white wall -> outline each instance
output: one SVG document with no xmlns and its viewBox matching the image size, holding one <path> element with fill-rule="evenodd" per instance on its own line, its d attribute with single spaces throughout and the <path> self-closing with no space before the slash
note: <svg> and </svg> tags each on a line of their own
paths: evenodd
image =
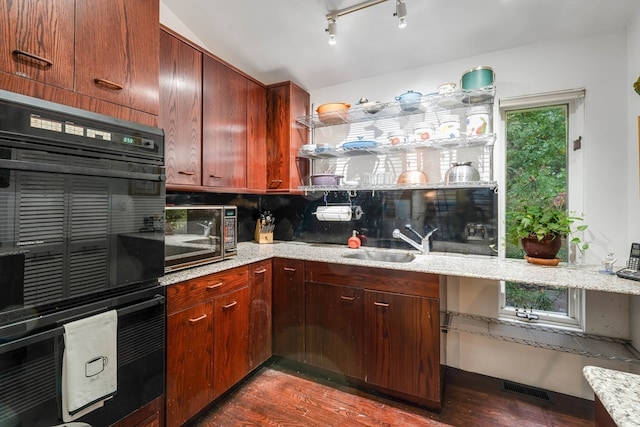
<svg viewBox="0 0 640 427">
<path fill-rule="evenodd" d="M 640 173 L 638 164 L 640 145 L 640 96 L 631 90 L 633 82 L 640 78 L 640 12 L 639 10 L 628 28 L 628 76 L 625 82 L 627 86 L 629 99 L 629 112 L 628 116 L 629 124 L 628 132 L 629 136 L 628 155 L 631 164 L 635 162 L 635 167 L 629 167 L 628 174 L 629 190 L 628 194 L 630 211 L 629 234 L 636 242 L 640 241 Z M 630 325 L 640 325 L 640 296 L 631 298 Z M 631 338 L 636 348 L 640 348 L 640 326 L 631 330 Z"/>
<path fill-rule="evenodd" d="M 516 96 L 585 87 L 585 128 L 583 136 L 584 178 L 581 189 L 584 193 L 584 217 L 590 231 L 586 263 L 597 269 L 609 250 L 613 251 L 619 260 L 616 267 L 621 267 L 628 255 L 631 241 L 640 241 L 640 201 L 638 195 L 638 146 L 636 117 L 640 114 L 639 97 L 630 93 L 631 77 L 635 80 L 640 72 L 639 20 L 637 16 L 628 29 L 607 32 L 584 38 L 542 43 L 442 64 L 385 75 L 313 91 L 311 97 L 315 106 L 327 102 L 348 102 L 355 104 L 362 96 L 372 100 L 389 101 L 408 90 L 431 93 L 444 81 L 458 81 L 465 71 L 479 65 L 492 66 L 496 73 L 497 98 Z M 496 340 L 469 334 L 451 332 L 446 335 L 446 365 L 590 399 L 594 395 L 582 375 L 582 367 L 590 364 L 622 370 L 634 370 L 629 365 Z M 638 328 L 630 330 L 630 325 L 640 324 L 640 299 L 616 294 L 586 293 L 586 332 L 634 339 L 640 344 Z M 498 316 L 498 283 L 449 277 L 446 288 L 447 309 L 486 316 Z M 494 153 L 504 149 L 503 141 L 499 138 Z M 428 55 L 428 45 L 423 53 Z"/>
</svg>

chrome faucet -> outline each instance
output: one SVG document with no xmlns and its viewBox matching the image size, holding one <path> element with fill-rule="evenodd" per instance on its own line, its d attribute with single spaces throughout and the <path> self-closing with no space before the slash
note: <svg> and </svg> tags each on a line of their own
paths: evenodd
<svg viewBox="0 0 640 427">
<path fill-rule="evenodd" d="M 416 231 L 412 228 L 410 224 L 406 224 L 405 227 L 406 230 L 411 232 L 420 239 L 420 244 L 401 233 L 400 229 L 394 229 L 391 235 L 395 238 L 399 238 L 412 246 L 424 254 L 430 254 L 429 239 L 434 232 L 437 231 L 437 227 L 431 230 L 423 237 Z"/>
</svg>

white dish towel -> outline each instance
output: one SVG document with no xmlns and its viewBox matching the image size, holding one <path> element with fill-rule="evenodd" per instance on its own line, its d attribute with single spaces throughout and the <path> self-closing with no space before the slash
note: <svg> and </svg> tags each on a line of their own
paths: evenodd
<svg viewBox="0 0 640 427">
<path fill-rule="evenodd" d="M 113 397 L 117 389 L 117 313 L 115 309 L 107 312 L 65 324 L 64 342 L 65 346 L 63 357 L 62 376 L 62 413 L 64 422 L 72 421 L 104 405 L 104 401 Z"/>
</svg>

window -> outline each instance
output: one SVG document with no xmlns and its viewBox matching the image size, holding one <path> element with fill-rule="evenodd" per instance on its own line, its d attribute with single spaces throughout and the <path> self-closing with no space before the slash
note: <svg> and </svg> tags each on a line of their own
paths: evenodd
<svg viewBox="0 0 640 427">
<path fill-rule="evenodd" d="M 569 211 L 581 213 L 582 199 L 582 190 L 580 186 L 582 171 L 582 150 L 572 142 L 580 140 L 583 124 L 583 103 L 584 89 L 500 100 L 500 107 L 505 145 L 503 179 L 505 191 L 501 201 L 502 212 L 508 211 L 511 201 L 529 191 L 532 186 L 543 196 L 564 200 Z M 564 287 L 550 287 L 524 283 L 502 282 L 500 294 L 500 316 L 504 318 L 526 320 L 553 326 L 582 329 L 583 291 Z M 501 257 L 522 259 L 524 254 L 521 248 L 507 242 L 505 237 L 507 230 L 502 230 L 504 244 L 500 251 Z M 564 246 L 558 256 L 565 262 L 575 262 L 576 254 Z"/>
</svg>

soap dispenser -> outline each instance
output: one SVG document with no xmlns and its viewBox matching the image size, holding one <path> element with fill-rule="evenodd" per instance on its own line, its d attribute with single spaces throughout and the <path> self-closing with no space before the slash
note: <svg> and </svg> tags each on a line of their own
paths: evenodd
<svg viewBox="0 0 640 427">
<path fill-rule="evenodd" d="M 359 237 L 356 235 L 358 234 L 357 230 L 353 230 L 352 235 L 348 240 L 348 247 L 352 249 L 358 249 L 361 245 L 361 241 Z"/>
</svg>

